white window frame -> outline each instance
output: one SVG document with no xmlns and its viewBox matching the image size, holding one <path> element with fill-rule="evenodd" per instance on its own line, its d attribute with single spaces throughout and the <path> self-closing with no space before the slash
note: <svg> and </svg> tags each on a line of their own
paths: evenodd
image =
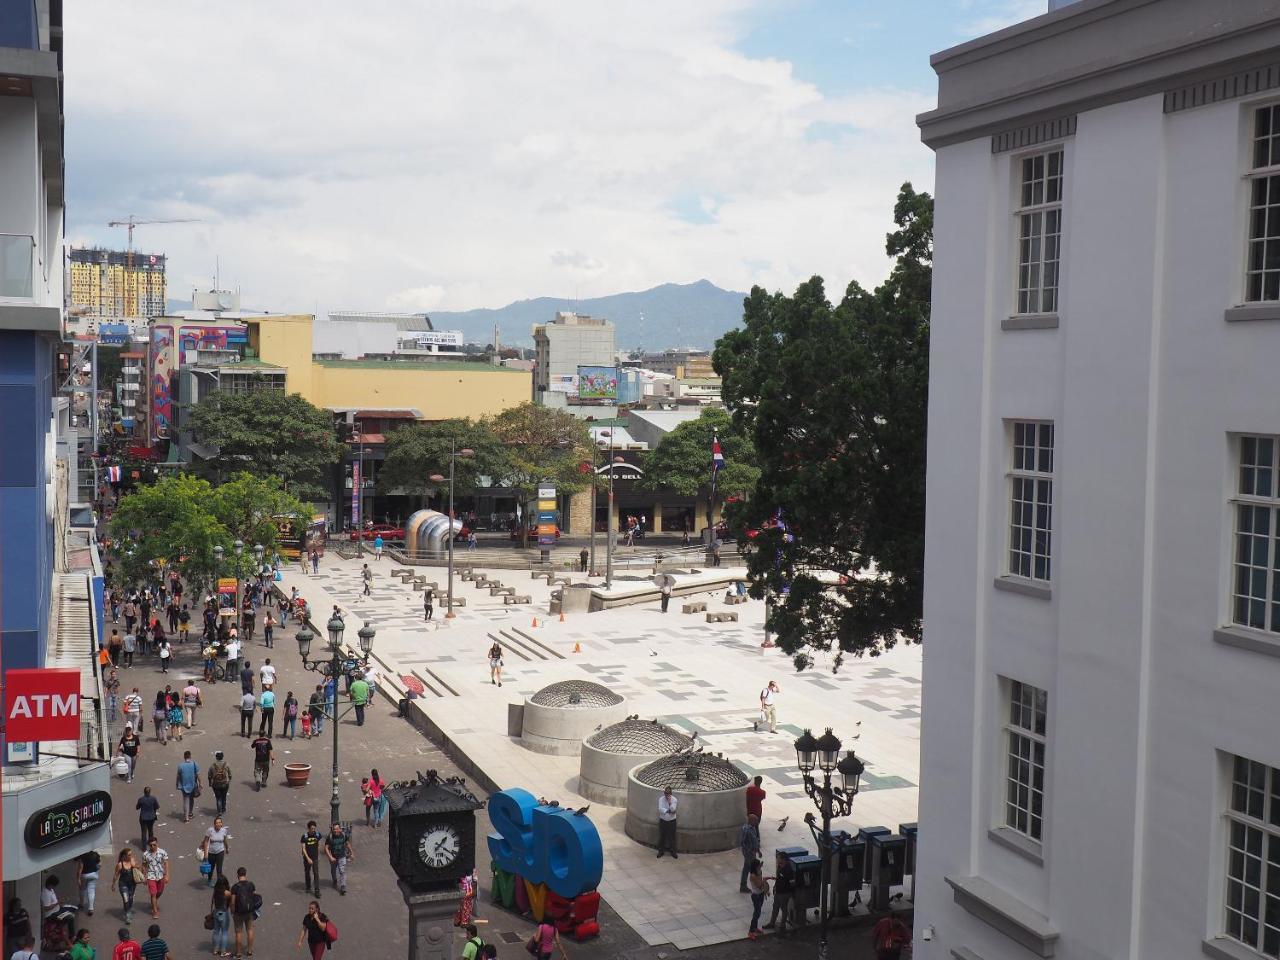
<svg viewBox="0 0 1280 960">
<path fill-rule="evenodd" d="M 1229 505 L 1230 539 L 1227 622 L 1235 626 L 1275 634 L 1280 633 L 1280 437 L 1266 434 L 1239 434 L 1232 437 L 1231 447 L 1233 475 Z"/>
<path fill-rule="evenodd" d="M 1013 157 L 1013 205 L 1014 315 L 1056 315 L 1059 310 L 1062 274 L 1066 172 L 1065 144 L 1059 143 Z M 1038 175 L 1033 166 L 1038 162 L 1042 165 Z M 1046 274 L 1052 274 L 1052 283 L 1046 283 Z M 1056 230 L 1050 229 L 1050 223 L 1056 223 Z"/>
<path fill-rule="evenodd" d="M 1226 773 L 1228 783 L 1224 819 L 1222 906 L 1220 916 L 1220 936 L 1233 941 L 1261 957 L 1280 958 L 1280 922 L 1267 923 L 1268 900 L 1274 901 L 1272 910 L 1280 910 L 1280 769 L 1243 757 L 1229 755 Z"/>
<path fill-rule="evenodd" d="M 1048 693 L 1043 688 L 1008 678 L 1002 678 L 1002 740 L 999 801 L 1000 805 L 999 825 L 1020 835 L 1036 844 L 1043 844 L 1045 822 L 1047 815 Z"/>
<path fill-rule="evenodd" d="M 1006 575 L 1040 583 L 1052 583 L 1053 502 L 1056 432 L 1053 420 L 1018 420 L 1008 421 L 1008 466 L 1006 485 L 1006 546 L 1004 564 Z M 1020 462 L 1019 451 L 1029 450 L 1033 461 L 1029 468 L 1024 455 Z M 1025 433 L 1030 429 L 1035 435 L 1030 445 L 1026 444 Z M 1048 447 L 1041 445 L 1046 428 L 1048 432 Z M 1046 522 L 1043 527 L 1038 525 L 1043 511 Z M 1043 456 L 1046 451 L 1048 456 L 1047 469 Z M 1024 441 L 1019 443 L 1020 430 Z"/>
<path fill-rule="evenodd" d="M 1244 133 L 1246 161 L 1244 207 L 1243 303 L 1251 304 L 1280 302 L 1280 100 L 1250 103 L 1247 108 Z M 1259 121 L 1265 115 L 1268 119 L 1267 134 L 1259 137 Z M 1266 195 L 1259 204 L 1256 194 L 1261 184 Z M 1263 218 L 1261 231 L 1255 227 L 1259 213 Z M 1272 263 L 1268 266 L 1268 252 Z"/>
</svg>

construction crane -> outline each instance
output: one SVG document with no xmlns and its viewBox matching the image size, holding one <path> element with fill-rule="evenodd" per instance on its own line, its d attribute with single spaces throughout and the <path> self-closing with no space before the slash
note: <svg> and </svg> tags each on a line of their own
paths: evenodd
<svg viewBox="0 0 1280 960">
<path fill-rule="evenodd" d="M 203 222 L 196 219 L 168 219 L 146 220 L 137 220 L 132 214 L 125 220 L 110 221 L 107 225 L 111 227 L 123 226 L 127 228 L 127 250 L 131 255 L 133 248 L 133 233 L 135 226 L 140 225 Z"/>
</svg>

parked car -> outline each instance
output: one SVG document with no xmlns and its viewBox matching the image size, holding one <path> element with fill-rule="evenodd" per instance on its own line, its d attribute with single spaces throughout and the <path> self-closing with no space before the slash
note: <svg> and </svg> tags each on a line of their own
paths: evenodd
<svg viewBox="0 0 1280 960">
<path fill-rule="evenodd" d="M 362 539 L 366 541 L 374 541 L 379 535 L 385 540 L 402 540 L 406 537 L 404 528 L 389 524 L 376 524 L 367 528 L 359 535 L 353 530 L 350 536 L 351 540 Z"/>
<path fill-rule="evenodd" d="M 538 537 L 537 524 L 528 527 L 528 539 L 531 541 L 536 541 Z M 509 536 L 510 540 L 518 540 L 521 536 L 518 528 L 513 527 L 510 531 Z M 555 540 L 561 539 L 562 532 L 558 526 L 555 527 Z"/>
</svg>

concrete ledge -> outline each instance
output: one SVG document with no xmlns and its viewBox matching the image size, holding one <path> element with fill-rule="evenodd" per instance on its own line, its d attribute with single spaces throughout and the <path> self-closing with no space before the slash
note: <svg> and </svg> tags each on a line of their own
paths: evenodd
<svg viewBox="0 0 1280 960">
<path fill-rule="evenodd" d="M 1224 937 L 1217 937 L 1211 940 L 1202 941 L 1202 952 L 1215 960 L 1257 960 L 1260 954 L 1231 939 Z"/>
<path fill-rule="evenodd" d="M 993 586 L 998 590 L 1015 593 L 1043 600 L 1050 600 L 1052 596 L 1052 589 L 1049 585 L 1024 578 L 1009 576 L 1002 576 L 994 579 Z"/>
<path fill-rule="evenodd" d="M 0 330 L 40 331 L 62 334 L 62 312 L 60 308 L 48 306 L 36 306 L 34 302 L 30 305 L 9 303 L 0 305 Z"/>
<path fill-rule="evenodd" d="M 1012 315 L 1001 320 L 1001 330 L 1006 331 L 1036 330 L 1055 329 L 1059 328 L 1059 316 L 1055 313 L 1050 314 L 1028 314 Z"/>
<path fill-rule="evenodd" d="M 1042 844 L 1008 827 L 997 827 L 988 830 L 988 838 L 997 844 L 1025 858 L 1039 866 L 1044 864 Z"/>
<path fill-rule="evenodd" d="M 1229 308 L 1224 311 L 1224 321 L 1228 322 L 1269 321 L 1280 320 L 1280 302 L 1274 303 L 1260 303 L 1243 305 Z"/>
<path fill-rule="evenodd" d="M 1037 956 L 1045 958 L 1053 956 L 1060 933 L 1045 917 L 1018 899 L 978 876 L 948 877 L 943 878 L 952 888 L 955 903 L 999 932 L 1025 947 Z"/>
<path fill-rule="evenodd" d="M 1262 631 L 1236 626 L 1217 628 L 1212 632 L 1212 639 L 1217 643 L 1273 657 L 1280 657 L 1280 635 L 1269 635 Z"/>
<path fill-rule="evenodd" d="M 954 960 L 983 960 L 985 959 L 970 949 L 963 947 L 953 948 L 950 952 Z"/>
</svg>

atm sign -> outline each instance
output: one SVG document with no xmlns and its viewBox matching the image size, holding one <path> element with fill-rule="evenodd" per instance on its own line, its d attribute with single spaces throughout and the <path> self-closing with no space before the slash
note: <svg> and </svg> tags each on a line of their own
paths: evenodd
<svg viewBox="0 0 1280 960">
<path fill-rule="evenodd" d="M 4 734 L 8 742 L 80 740 L 80 670 L 73 668 L 48 668 L 44 669 L 10 669 L 5 674 L 6 723 Z"/>
</svg>

